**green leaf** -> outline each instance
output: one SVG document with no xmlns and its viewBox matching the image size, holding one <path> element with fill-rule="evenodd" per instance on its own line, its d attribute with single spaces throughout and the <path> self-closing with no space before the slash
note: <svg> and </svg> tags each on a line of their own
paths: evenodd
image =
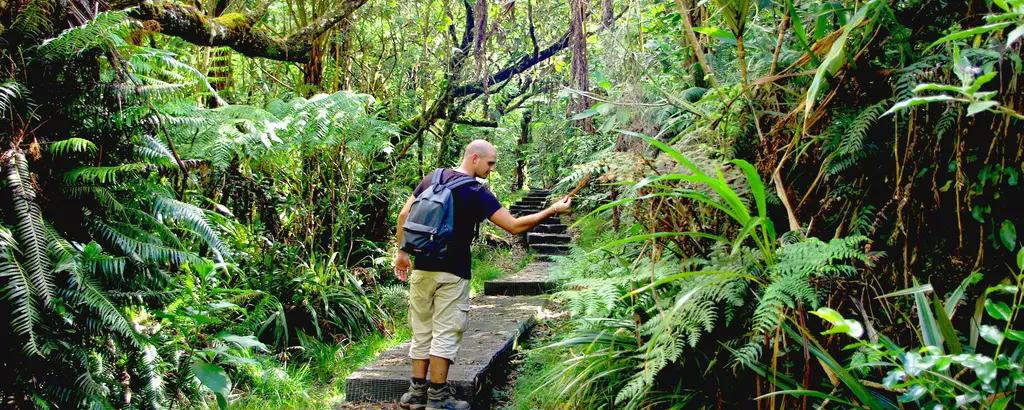
<svg viewBox="0 0 1024 410">
<path fill-rule="evenodd" d="M 229 396 L 231 388 L 231 381 L 222 367 L 216 364 L 204 362 L 194 362 L 191 367 L 193 373 L 200 381 L 205 386 L 209 388 L 215 393 L 218 405 L 222 409 L 228 409 L 227 397 Z"/>
<path fill-rule="evenodd" d="M 881 115 L 886 116 L 900 110 L 914 106 L 936 102 L 957 101 L 964 101 L 947 95 L 935 95 L 937 96 L 914 97 L 907 100 L 901 101 Z"/>
<path fill-rule="evenodd" d="M 903 296 L 915 294 L 920 293 L 931 292 L 935 289 L 929 284 L 920 285 L 902 290 L 893 292 L 876 297 L 876 299 L 898 296 Z"/>
<path fill-rule="evenodd" d="M 978 113 L 988 110 L 990 108 L 998 105 L 998 102 L 994 101 L 982 101 L 978 102 L 974 102 L 968 105 L 967 112 L 967 116 L 973 116 Z"/>
<path fill-rule="evenodd" d="M 1011 252 L 1016 249 L 1016 233 L 1015 226 L 1012 221 L 1004 220 L 1001 225 L 999 235 L 1003 245 Z"/>
<path fill-rule="evenodd" d="M 599 113 L 598 112 L 598 111 L 593 108 L 589 108 L 589 109 L 583 111 L 575 115 L 570 119 L 574 121 L 579 120 L 580 120 L 591 117 Z"/>
<path fill-rule="evenodd" d="M 936 321 L 942 338 L 949 350 L 951 354 L 961 354 L 963 350 L 956 332 L 948 315 L 934 291 L 931 295 L 932 299 L 933 308 L 936 315 Z"/>
<path fill-rule="evenodd" d="M 1016 330 L 1009 330 L 1003 335 L 1009 339 L 1018 342 L 1024 342 L 1024 331 Z"/>
<path fill-rule="evenodd" d="M 916 93 L 923 91 L 939 91 L 961 93 L 965 92 L 963 88 L 958 86 L 944 84 L 928 83 L 922 83 L 918 85 L 912 90 Z"/>
<path fill-rule="evenodd" d="M 914 294 L 915 305 L 918 311 L 920 329 L 922 342 L 926 346 L 932 346 L 941 350 L 943 342 L 941 333 L 938 325 L 924 293 L 919 292 Z"/>
<path fill-rule="evenodd" d="M 786 0 L 785 2 L 792 22 L 791 26 L 797 37 L 803 50 L 808 53 L 811 59 L 811 63 L 818 66 L 819 62 L 815 54 L 811 50 L 810 45 L 803 21 L 796 9 L 793 0 Z"/>
<path fill-rule="evenodd" d="M 858 339 L 863 335 L 863 327 L 858 321 L 845 318 L 835 310 L 827 307 L 823 307 L 809 313 L 818 316 L 832 324 L 833 328 L 822 333 L 823 335 L 843 333 Z"/>
<path fill-rule="evenodd" d="M 965 291 L 967 286 L 980 280 L 983 276 L 981 273 L 975 272 L 965 278 L 957 288 L 950 295 L 943 304 L 943 307 L 947 317 L 952 318 L 959 304 L 964 298 Z"/>
<path fill-rule="evenodd" d="M 904 403 L 912 402 L 922 397 L 927 393 L 927 389 L 920 385 L 914 385 L 907 389 L 906 393 L 898 397 L 899 402 Z"/>
<path fill-rule="evenodd" d="M 811 83 L 806 95 L 804 117 L 809 116 L 813 108 L 818 93 L 824 81 L 824 77 L 829 68 L 835 65 L 838 58 L 843 55 L 847 40 L 854 28 L 858 27 L 866 17 L 868 12 L 872 10 L 877 4 L 878 0 L 870 0 L 863 5 L 856 13 L 850 21 L 845 25 L 842 33 L 833 43 L 828 53 L 825 58 L 819 66 L 814 78 Z"/>
<path fill-rule="evenodd" d="M 978 205 L 974 205 L 972 208 L 972 218 L 979 222 L 979 223 L 983 223 L 985 222 L 984 217 L 984 208 Z"/>
<path fill-rule="evenodd" d="M 990 24 L 983 26 L 976 27 L 966 30 L 950 34 L 939 39 L 934 42 L 926 48 L 926 51 L 937 45 L 952 41 L 966 38 L 993 31 L 1001 30 L 1013 23 L 1011 22 L 1004 22 L 1002 23 Z"/>
<path fill-rule="evenodd" d="M 1003 302 L 996 302 L 986 298 L 984 304 L 985 302 L 985 309 L 989 315 L 998 320 L 1009 321 L 1011 316 L 1011 310 L 1008 305 Z"/>
<path fill-rule="evenodd" d="M 221 332 L 223 333 L 217 335 L 217 337 L 227 342 L 233 343 L 245 349 L 254 348 L 260 351 L 268 351 L 266 345 L 259 341 L 253 335 L 245 336 L 239 336 Z"/>
<path fill-rule="evenodd" d="M 993 410 L 1005 410 L 1013 397 L 1011 396 L 1007 396 L 1001 398 L 994 401 L 991 408 Z"/>
<path fill-rule="evenodd" d="M 985 74 L 978 77 L 973 81 L 971 85 L 964 93 L 968 95 L 973 95 L 978 92 L 983 85 L 989 82 L 997 76 L 998 72 L 993 71 Z"/>
<path fill-rule="evenodd" d="M 841 314 L 833 309 L 826 307 L 822 307 L 814 311 L 808 312 L 823 319 L 829 322 L 834 325 L 836 325 L 844 321 L 845 319 Z"/>
<path fill-rule="evenodd" d="M 764 184 L 755 167 L 746 161 L 742 160 L 733 160 L 732 163 L 740 167 L 744 173 L 756 203 L 758 214 L 761 218 L 767 218 L 766 209 L 766 197 Z"/>
<path fill-rule="evenodd" d="M 980 336 L 984 339 L 990 343 L 994 345 L 998 345 L 1004 340 L 1004 336 L 1002 332 L 997 328 L 993 326 L 989 325 L 982 325 L 980 329 Z"/>
<path fill-rule="evenodd" d="M 708 36 L 733 45 L 737 45 L 737 40 L 736 36 L 732 33 L 726 30 L 716 27 L 694 27 L 693 29 L 694 31 Z"/>
</svg>

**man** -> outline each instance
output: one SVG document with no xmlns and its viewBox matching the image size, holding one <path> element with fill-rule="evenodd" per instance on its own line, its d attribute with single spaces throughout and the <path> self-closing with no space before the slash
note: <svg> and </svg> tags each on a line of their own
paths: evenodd
<svg viewBox="0 0 1024 410">
<path fill-rule="evenodd" d="M 567 197 L 549 208 L 534 214 L 514 218 L 486 188 L 476 181 L 452 190 L 454 209 L 453 240 L 443 260 L 418 256 L 410 276 L 411 263 L 409 254 L 398 249 L 394 271 L 399 280 L 410 280 L 410 303 L 409 320 L 413 335 L 409 356 L 412 360 L 413 374 L 411 387 L 401 400 L 401 407 L 405 409 L 425 409 L 469 410 L 469 403 L 454 399 L 454 391 L 447 383 L 448 370 L 459 349 L 468 320 L 471 257 L 470 248 L 477 224 L 486 218 L 510 233 L 517 234 L 532 228 L 548 217 L 568 211 L 572 201 Z M 474 140 L 467 145 L 459 169 L 442 169 L 441 183 L 446 183 L 462 176 L 485 178 L 493 171 L 497 158 L 496 149 L 485 140 Z M 424 178 L 404 205 L 398 217 L 398 244 L 402 242 L 402 228 L 415 198 L 431 184 L 433 173 Z M 429 386 L 426 379 L 429 368 L 430 376 Z"/>
</svg>

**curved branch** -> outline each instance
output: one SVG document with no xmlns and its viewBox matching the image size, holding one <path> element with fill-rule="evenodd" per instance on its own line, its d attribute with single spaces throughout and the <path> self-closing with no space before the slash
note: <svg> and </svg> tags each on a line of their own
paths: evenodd
<svg viewBox="0 0 1024 410">
<path fill-rule="evenodd" d="M 569 33 L 567 32 L 555 43 L 538 53 L 524 56 L 511 65 L 492 75 L 486 83 L 493 84 L 506 80 L 512 76 L 524 72 L 535 65 L 548 59 L 567 47 L 569 43 Z M 473 83 L 461 85 L 456 88 L 454 92 L 455 96 L 462 96 L 483 93 L 483 81 L 478 81 Z"/>
<path fill-rule="evenodd" d="M 156 21 L 160 26 L 160 31 L 164 34 L 177 37 L 194 44 L 204 46 L 226 46 L 248 57 L 260 57 L 281 61 L 304 63 L 310 60 L 313 40 L 350 15 L 368 0 L 343 0 L 337 7 L 306 27 L 290 35 L 283 37 L 271 36 L 256 26 L 266 10 L 262 3 L 251 11 L 236 13 L 227 13 L 215 18 L 209 18 L 201 11 L 195 7 L 165 0 L 115 0 L 110 3 L 111 9 L 123 9 L 132 8 L 130 15 L 135 19 Z"/>
<path fill-rule="evenodd" d="M 496 121 L 480 120 L 462 117 L 453 120 L 454 123 L 464 125 L 472 126 L 476 127 L 493 128 L 498 128 L 498 122 Z"/>
</svg>

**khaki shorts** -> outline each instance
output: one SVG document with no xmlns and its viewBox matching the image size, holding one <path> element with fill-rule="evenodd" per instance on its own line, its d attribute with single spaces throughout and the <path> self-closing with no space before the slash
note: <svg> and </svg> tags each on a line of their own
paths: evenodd
<svg viewBox="0 0 1024 410">
<path fill-rule="evenodd" d="M 432 356 L 454 360 L 460 347 L 463 335 L 468 325 L 470 281 L 450 273 L 418 270 L 413 270 L 410 279 L 409 323 L 413 333 L 409 356 L 413 359 L 427 359 Z"/>
</svg>

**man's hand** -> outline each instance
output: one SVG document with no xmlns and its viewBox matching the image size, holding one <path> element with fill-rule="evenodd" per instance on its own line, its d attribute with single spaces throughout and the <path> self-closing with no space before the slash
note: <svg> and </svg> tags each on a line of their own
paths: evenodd
<svg viewBox="0 0 1024 410">
<path fill-rule="evenodd" d="M 561 200 L 552 205 L 550 209 L 557 214 L 561 214 L 566 212 L 570 209 L 571 203 L 571 197 L 567 196 Z"/>
<path fill-rule="evenodd" d="M 407 280 L 409 271 L 411 267 L 411 263 L 409 255 L 404 251 L 398 250 L 396 255 L 394 271 L 396 276 L 399 280 L 403 282 Z"/>
</svg>

